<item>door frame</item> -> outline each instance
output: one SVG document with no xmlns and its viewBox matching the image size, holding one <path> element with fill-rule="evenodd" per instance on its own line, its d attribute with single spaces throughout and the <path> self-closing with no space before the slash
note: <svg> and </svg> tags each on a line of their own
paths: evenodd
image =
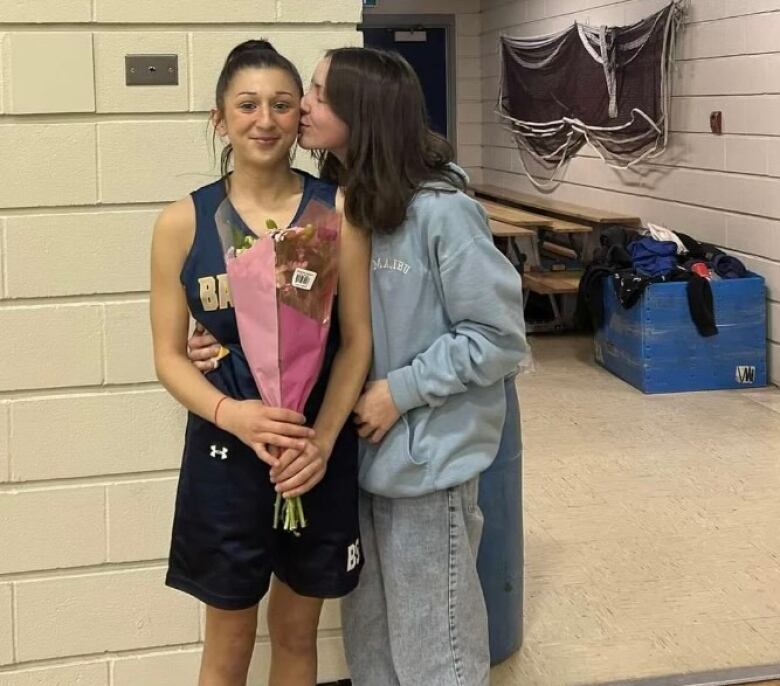
<svg viewBox="0 0 780 686">
<path fill-rule="evenodd" d="M 454 14 L 394 14 L 364 13 L 361 23 L 357 25 L 357 30 L 368 29 L 444 29 L 445 33 L 446 58 L 447 62 L 446 67 L 447 80 L 446 87 L 448 140 L 457 152 L 457 121 L 456 62 L 457 58 L 455 40 L 456 19 Z"/>
</svg>

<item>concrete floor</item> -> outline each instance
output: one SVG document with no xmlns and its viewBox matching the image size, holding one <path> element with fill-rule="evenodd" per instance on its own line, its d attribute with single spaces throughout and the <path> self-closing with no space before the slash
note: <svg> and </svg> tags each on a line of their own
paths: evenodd
<svg viewBox="0 0 780 686">
<path fill-rule="evenodd" d="M 780 663 L 780 391 L 776 389 L 647 397 L 594 364 L 589 336 L 537 336 L 532 339 L 537 371 L 519 378 L 525 447 L 526 578 L 525 643 L 521 652 L 493 671 L 493 686 L 566 686 Z"/>
</svg>

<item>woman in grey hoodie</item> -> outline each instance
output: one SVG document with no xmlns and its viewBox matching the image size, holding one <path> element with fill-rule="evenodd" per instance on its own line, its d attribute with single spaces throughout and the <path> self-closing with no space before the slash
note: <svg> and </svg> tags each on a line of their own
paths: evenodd
<svg viewBox="0 0 780 686">
<path fill-rule="evenodd" d="M 360 467 L 362 556 L 366 562 L 359 586 L 342 604 L 344 640 L 354 686 L 487 686 L 489 678 L 487 616 L 475 565 L 483 521 L 477 502 L 478 477 L 495 460 L 507 416 L 506 382 L 528 355 L 523 318 L 521 284 L 516 270 L 493 245 L 486 216 L 480 205 L 465 194 L 466 176 L 454 163 L 449 143 L 428 129 L 423 95 L 416 74 L 399 55 L 365 48 L 344 48 L 330 51 L 316 69 L 310 89 L 303 99 L 300 142 L 303 148 L 321 150 L 321 175 L 344 187 L 346 218 L 372 232 L 371 296 L 374 357 L 369 383 L 354 410 L 363 444 Z M 294 463 L 276 472 L 277 480 L 289 478 L 296 468 Z"/>
<path fill-rule="evenodd" d="M 507 411 L 504 378 L 513 374 L 528 354 L 522 311 L 521 282 L 516 270 L 493 245 L 484 209 L 465 194 L 466 175 L 452 163 L 452 150 L 446 142 L 428 129 L 422 90 L 413 69 L 399 55 L 369 49 L 345 48 L 332 51 L 319 65 L 302 107 L 302 146 L 322 149 L 317 136 L 328 130 L 331 115 L 347 125 L 348 133 L 340 147 L 330 143 L 321 163 L 322 175 L 345 188 L 345 212 L 351 221 L 372 231 L 371 301 L 374 354 L 370 380 L 355 409 L 360 435 L 365 439 L 360 462 L 361 530 L 365 568 L 357 589 L 342 602 L 345 648 L 355 686 L 487 686 L 489 669 L 486 609 L 475 565 L 483 520 L 477 505 L 478 477 L 496 457 Z"/>
</svg>

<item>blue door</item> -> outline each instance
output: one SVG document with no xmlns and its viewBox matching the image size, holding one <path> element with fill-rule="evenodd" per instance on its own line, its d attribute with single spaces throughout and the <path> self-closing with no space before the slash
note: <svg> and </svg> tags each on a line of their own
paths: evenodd
<svg viewBox="0 0 780 686">
<path fill-rule="evenodd" d="M 431 128 L 445 137 L 449 136 L 448 125 L 447 58 L 447 37 L 445 28 L 433 28 L 417 29 L 414 38 L 421 38 L 424 33 L 425 40 L 404 40 L 404 35 L 410 32 L 410 27 L 388 28 L 373 28 L 363 27 L 364 46 L 392 50 L 401 54 L 412 66 L 420 79 L 425 97 Z"/>
</svg>

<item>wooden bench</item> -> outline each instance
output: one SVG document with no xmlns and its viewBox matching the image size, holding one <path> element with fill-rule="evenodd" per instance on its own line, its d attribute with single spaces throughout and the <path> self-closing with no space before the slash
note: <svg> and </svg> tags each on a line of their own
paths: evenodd
<svg viewBox="0 0 780 686">
<path fill-rule="evenodd" d="M 535 214 L 502 203 L 481 199 L 480 202 L 491 220 L 519 227 L 548 230 L 554 233 L 589 233 L 593 230 L 591 226 L 562 219 Z"/>
<path fill-rule="evenodd" d="M 490 226 L 491 232 L 494 237 L 507 238 L 511 237 L 528 238 L 535 237 L 536 233 L 534 230 L 507 223 L 499 220 L 491 219 L 490 222 Z"/>
<path fill-rule="evenodd" d="M 591 226 L 576 223 L 565 220 L 534 214 L 500 203 L 481 199 L 480 202 L 483 206 L 490 219 L 493 236 L 506 238 L 509 244 L 519 238 L 530 238 L 536 264 L 539 265 L 538 242 L 532 239 L 536 236 L 528 231 L 534 229 L 542 232 L 548 231 L 554 234 L 582 234 L 592 232 Z M 525 228 L 525 233 L 514 232 L 512 227 Z"/>
<path fill-rule="evenodd" d="M 557 295 L 577 293 L 582 273 L 580 272 L 572 272 L 562 271 L 560 272 L 528 272 L 523 275 L 524 285 L 528 290 L 544 295 Z"/>
<path fill-rule="evenodd" d="M 569 246 L 547 240 L 552 238 L 551 234 L 558 237 L 568 236 L 572 234 L 579 235 L 589 235 L 594 231 L 591 226 L 560 219 L 554 218 L 551 226 L 539 230 L 539 242 L 534 245 L 537 251 L 536 257 L 541 265 L 541 256 L 538 251 L 540 247 L 542 252 L 551 253 L 559 257 L 563 257 L 570 260 L 578 260 L 583 263 L 586 257 L 584 254 L 587 243 L 587 237 L 581 243 L 581 247 L 569 240 Z"/>
<path fill-rule="evenodd" d="M 562 257 L 569 260 L 578 260 L 578 253 L 573 249 L 559 244 L 548 241 L 542 241 L 540 244 L 541 251 L 558 257 Z"/>
<path fill-rule="evenodd" d="M 553 218 L 553 222 L 549 229 L 554 233 L 565 233 L 569 234 L 574 233 L 590 233 L 594 230 L 592 226 L 573 222 L 561 219 Z"/>
<path fill-rule="evenodd" d="M 470 189 L 480 202 L 500 203 L 553 218 L 557 224 L 549 229 L 555 233 L 582 234 L 580 254 L 582 260 L 586 262 L 590 260 L 599 243 L 601 225 L 620 224 L 630 226 L 641 226 L 640 217 L 558 200 L 545 195 L 528 193 L 486 184 L 474 184 Z"/>
<path fill-rule="evenodd" d="M 569 221 L 585 223 L 590 225 L 607 224 L 623 224 L 631 226 L 641 224 L 641 218 L 633 215 L 605 210 L 558 200 L 547 196 L 521 192 L 487 184 L 473 184 L 472 188 L 479 200 L 485 198 L 489 200 L 513 204 L 523 209 L 536 211 L 546 215 L 556 216 Z"/>
<path fill-rule="evenodd" d="M 523 303 L 525 309 L 531 292 L 547 296 L 552 308 L 553 316 L 552 321 L 541 323 L 527 323 L 527 332 L 532 333 L 547 331 L 560 331 L 567 327 L 557 301 L 557 296 L 576 294 L 579 288 L 582 272 L 560 271 L 562 272 L 524 272 L 523 277 L 524 298 Z"/>
<path fill-rule="evenodd" d="M 551 228 L 554 221 L 552 218 L 535 214 L 497 202 L 487 200 L 479 199 L 489 218 L 507 224 L 529 229 L 538 228 Z"/>
<path fill-rule="evenodd" d="M 532 229 L 525 228 L 494 219 L 490 219 L 489 223 L 491 232 L 494 238 L 500 239 L 503 244 L 503 251 L 506 257 L 512 262 L 519 264 L 524 264 L 524 258 L 520 256 L 521 251 L 518 246 L 518 242 L 524 240 L 529 242 L 531 253 L 538 254 L 538 244 L 537 233 Z"/>
<path fill-rule="evenodd" d="M 493 235 L 507 239 L 508 247 L 505 253 L 509 258 L 512 249 L 517 249 L 512 244 L 519 238 L 528 238 L 531 242 L 533 264 L 537 266 L 541 264 L 541 260 L 538 248 L 540 243 L 528 234 L 512 233 L 511 226 L 537 230 L 542 233 L 549 232 L 553 234 L 586 234 L 592 231 L 591 226 L 557 218 L 543 216 L 528 212 L 494 201 L 479 199 L 490 219 Z M 499 228 L 497 233 L 492 227 L 494 223 L 503 228 Z"/>
<path fill-rule="evenodd" d="M 566 234 L 588 234 L 592 232 L 592 226 L 559 218 L 547 217 L 504 204 L 503 202 L 478 198 L 489 217 L 491 233 L 496 238 L 505 240 L 505 254 L 511 260 L 514 254 L 517 264 L 525 262 L 520 257 L 516 241 L 524 239 L 530 241 L 532 255 L 537 266 L 541 264 L 541 257 L 539 253 L 539 233 Z M 530 292 L 546 295 L 550 301 L 554 317 L 552 322 L 542 325 L 529 325 L 529 332 L 543 330 L 559 330 L 565 328 L 556 296 L 577 293 L 580 279 L 580 272 L 534 272 L 526 271 L 523 276 L 524 298 L 524 308 Z M 544 241 L 542 245 L 548 250 L 568 258 L 577 257 L 575 250 Z"/>
</svg>

